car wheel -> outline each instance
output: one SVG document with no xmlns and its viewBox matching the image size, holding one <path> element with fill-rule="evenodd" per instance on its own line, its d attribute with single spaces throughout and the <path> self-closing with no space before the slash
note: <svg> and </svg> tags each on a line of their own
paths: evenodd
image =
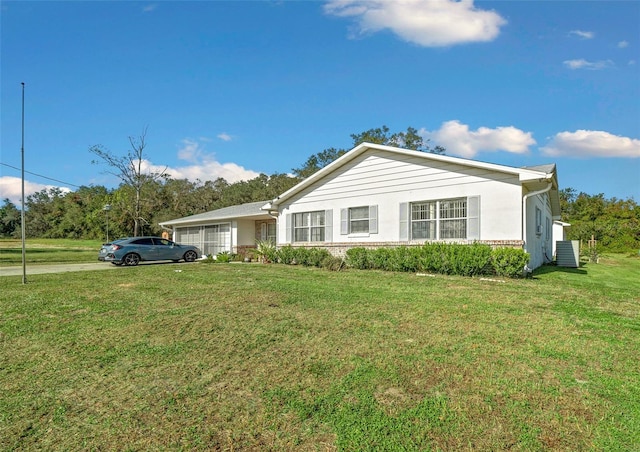
<svg viewBox="0 0 640 452">
<path fill-rule="evenodd" d="M 123 259 L 123 263 L 128 266 L 135 266 L 139 264 L 140 258 L 137 254 L 133 253 L 131 253 L 126 255 Z"/>
<path fill-rule="evenodd" d="M 184 260 L 187 262 L 194 262 L 197 258 L 197 253 L 191 249 L 184 254 Z"/>
</svg>

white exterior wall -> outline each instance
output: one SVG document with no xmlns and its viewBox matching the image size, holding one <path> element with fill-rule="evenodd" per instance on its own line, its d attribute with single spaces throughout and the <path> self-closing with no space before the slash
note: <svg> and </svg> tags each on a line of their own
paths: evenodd
<svg viewBox="0 0 640 452">
<path fill-rule="evenodd" d="M 286 214 L 332 209 L 332 242 L 398 242 L 400 235 L 400 203 L 436 200 L 473 196 L 480 196 L 480 240 L 505 241 L 522 239 L 522 190 L 517 175 L 503 173 L 414 157 L 377 150 L 367 152 L 341 167 L 280 206 L 280 214 L 278 222 L 278 244 L 286 244 Z M 340 235 L 340 209 L 368 205 L 378 205 L 378 234 Z"/>
<path fill-rule="evenodd" d="M 552 244 L 552 251 L 554 258 L 556 255 L 556 246 L 558 241 L 566 241 L 566 227 L 570 225 L 569 223 L 565 223 L 560 221 L 554 221 L 553 225 Z"/>
<path fill-rule="evenodd" d="M 553 244 L 554 240 L 553 235 L 553 221 L 551 208 L 549 198 L 547 192 L 527 198 L 527 219 L 526 232 L 525 249 L 530 255 L 530 260 L 529 267 L 536 268 L 552 260 L 554 249 Z M 536 209 L 540 209 L 541 215 L 541 231 L 537 231 L 537 226 Z"/>
<path fill-rule="evenodd" d="M 235 240 L 234 245 L 239 246 L 253 246 L 256 244 L 255 231 L 255 220 L 238 220 L 236 229 L 237 231 L 236 242 Z"/>
</svg>

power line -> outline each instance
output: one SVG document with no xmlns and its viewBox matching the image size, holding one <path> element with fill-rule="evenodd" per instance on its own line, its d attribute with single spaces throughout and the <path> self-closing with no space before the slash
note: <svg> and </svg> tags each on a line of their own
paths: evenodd
<svg viewBox="0 0 640 452">
<path fill-rule="evenodd" d="M 52 178 L 39 174 L 28 171 L 25 170 L 24 172 L 35 176 L 49 180 L 60 183 L 65 185 L 69 185 L 78 188 L 80 188 L 80 186 L 67 182 Z M 8 167 L 20 171 L 21 169 L 5 163 L 0 162 L 0 165 Z"/>
</svg>

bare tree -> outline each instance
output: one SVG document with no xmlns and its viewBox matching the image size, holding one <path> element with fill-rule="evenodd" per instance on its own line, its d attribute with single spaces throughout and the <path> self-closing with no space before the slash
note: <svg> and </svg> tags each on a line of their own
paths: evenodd
<svg viewBox="0 0 640 452">
<path fill-rule="evenodd" d="M 114 154 L 100 145 L 90 146 L 89 151 L 98 157 L 98 160 L 93 160 L 92 163 L 97 164 L 106 164 L 109 168 L 105 173 L 113 175 L 119 179 L 124 184 L 133 188 L 134 192 L 134 197 L 133 208 L 130 212 L 134 221 L 134 236 L 138 235 L 140 228 L 141 221 L 144 221 L 141 215 L 141 196 L 142 188 L 148 183 L 167 177 L 166 168 L 159 172 L 143 172 L 144 153 L 146 146 L 146 136 L 148 127 L 145 127 L 139 137 L 129 136 L 129 141 L 131 148 L 127 151 L 126 155 L 120 156 Z"/>
</svg>

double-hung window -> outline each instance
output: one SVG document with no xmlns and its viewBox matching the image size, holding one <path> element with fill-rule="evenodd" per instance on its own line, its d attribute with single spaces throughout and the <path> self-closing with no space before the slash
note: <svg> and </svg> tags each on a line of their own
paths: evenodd
<svg viewBox="0 0 640 452">
<path fill-rule="evenodd" d="M 432 201 L 428 202 L 411 203 L 411 240 L 428 239 L 436 239 L 437 221 L 437 201 Z"/>
<path fill-rule="evenodd" d="M 401 203 L 400 208 L 400 240 L 440 240 L 459 239 L 472 240 L 479 239 L 479 197 L 474 197 L 423 201 L 408 203 Z"/>
<path fill-rule="evenodd" d="M 293 216 L 293 238 L 294 242 L 321 242 L 325 241 L 325 211 L 316 211 L 312 212 L 295 213 Z"/>
<path fill-rule="evenodd" d="M 467 239 L 467 198 L 462 198 L 458 199 L 440 201 L 440 239 Z"/>
<path fill-rule="evenodd" d="M 377 205 L 367 206 L 354 207 L 346 209 L 341 209 L 341 234 L 373 234 L 377 233 Z"/>
</svg>

